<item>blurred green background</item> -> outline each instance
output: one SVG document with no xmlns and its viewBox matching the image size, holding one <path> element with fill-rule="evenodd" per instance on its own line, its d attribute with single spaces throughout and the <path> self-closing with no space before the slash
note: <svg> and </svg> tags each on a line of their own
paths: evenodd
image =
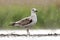
<svg viewBox="0 0 60 40">
<path fill-rule="evenodd" d="M 13 22 L 17 21 L 21 19 L 30 15 L 30 12 L 33 7 L 37 9 L 39 11 L 37 13 L 38 21 L 36 25 L 31 28 L 38 29 L 55 29 L 60 28 L 60 8 L 59 10 L 60 6 L 60 1 L 58 0 L 0 0 L 0 29 L 21 29 L 18 27 L 9 26 L 10 23 Z"/>
</svg>

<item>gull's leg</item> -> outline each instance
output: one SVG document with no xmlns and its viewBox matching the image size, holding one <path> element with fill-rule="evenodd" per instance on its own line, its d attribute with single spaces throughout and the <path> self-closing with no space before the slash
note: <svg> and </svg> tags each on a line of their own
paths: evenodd
<svg viewBox="0 0 60 40">
<path fill-rule="evenodd" d="M 27 28 L 27 35 L 30 35 L 29 28 Z"/>
</svg>

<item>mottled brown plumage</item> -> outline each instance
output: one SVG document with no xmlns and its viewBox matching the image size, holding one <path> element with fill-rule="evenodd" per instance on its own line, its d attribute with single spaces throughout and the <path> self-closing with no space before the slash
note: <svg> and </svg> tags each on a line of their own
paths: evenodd
<svg viewBox="0 0 60 40">
<path fill-rule="evenodd" d="M 32 19 L 26 19 L 21 21 L 17 24 L 19 24 L 23 26 L 31 23 L 32 21 Z"/>
</svg>

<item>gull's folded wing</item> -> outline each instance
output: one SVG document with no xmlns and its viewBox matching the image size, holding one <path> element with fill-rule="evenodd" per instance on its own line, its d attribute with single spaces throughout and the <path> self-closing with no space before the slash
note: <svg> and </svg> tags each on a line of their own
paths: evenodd
<svg viewBox="0 0 60 40">
<path fill-rule="evenodd" d="M 19 21 L 15 22 L 18 24 L 23 26 L 31 23 L 32 21 L 32 19 L 30 18 L 27 18 L 23 19 Z"/>
</svg>

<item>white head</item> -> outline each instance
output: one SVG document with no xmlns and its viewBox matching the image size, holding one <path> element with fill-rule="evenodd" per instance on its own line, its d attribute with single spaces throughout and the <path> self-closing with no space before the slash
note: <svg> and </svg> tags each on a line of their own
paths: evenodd
<svg viewBox="0 0 60 40">
<path fill-rule="evenodd" d="M 36 8 L 32 8 L 31 13 L 36 13 L 37 11 L 37 9 Z"/>
</svg>

